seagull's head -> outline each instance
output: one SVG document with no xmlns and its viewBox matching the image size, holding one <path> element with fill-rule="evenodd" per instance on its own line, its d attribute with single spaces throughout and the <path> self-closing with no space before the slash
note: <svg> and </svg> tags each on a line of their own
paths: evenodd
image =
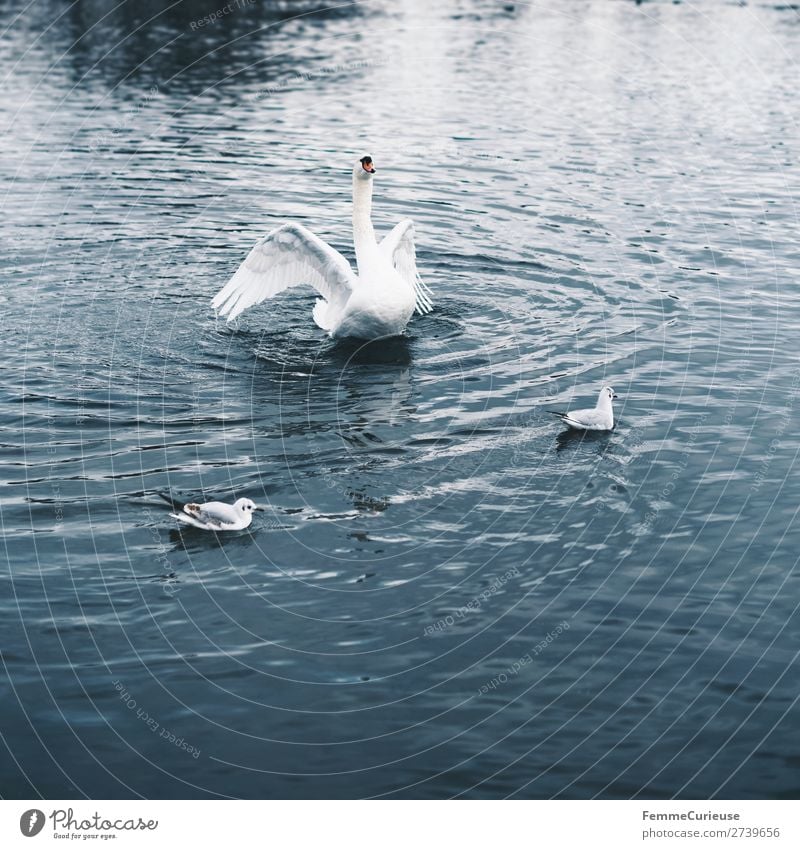
<svg viewBox="0 0 800 849">
<path fill-rule="evenodd" d="M 371 180 L 376 171 L 371 156 L 365 155 L 358 160 L 355 164 L 353 173 L 355 178 L 365 180 Z"/>
<path fill-rule="evenodd" d="M 604 386 L 601 390 L 599 398 L 599 402 L 604 405 L 608 405 L 610 406 L 613 400 L 619 397 L 610 386 Z"/>
<path fill-rule="evenodd" d="M 259 507 L 251 500 L 247 498 L 239 498 L 234 504 L 234 508 L 240 513 L 244 515 L 250 514 L 254 511 L 264 509 Z"/>
</svg>

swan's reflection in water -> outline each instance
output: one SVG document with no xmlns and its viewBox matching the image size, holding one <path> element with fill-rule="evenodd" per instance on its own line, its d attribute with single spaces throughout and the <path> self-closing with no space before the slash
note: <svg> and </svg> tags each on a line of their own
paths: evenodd
<svg viewBox="0 0 800 849">
<path fill-rule="evenodd" d="M 352 365 L 411 366 L 412 356 L 409 339 L 405 336 L 397 336 L 386 339 L 374 341 L 365 341 L 353 339 L 338 340 L 332 345 L 331 356 L 336 362 L 340 363 L 343 368 Z"/>
<path fill-rule="evenodd" d="M 279 339 L 263 336 L 257 349 L 258 363 L 251 371 L 251 408 L 259 455 L 272 508 L 282 512 L 287 499 L 300 497 L 309 517 L 325 519 L 384 513 L 391 504 L 391 493 L 385 491 L 387 477 L 378 470 L 405 453 L 413 437 L 416 412 L 412 342 L 404 336 L 369 343 L 352 339 L 336 341 L 319 340 L 300 349 L 295 343 L 292 362 L 287 362 Z"/>
<path fill-rule="evenodd" d="M 338 433 L 348 447 L 356 452 L 353 456 L 363 462 L 370 462 L 362 450 L 359 458 L 359 448 L 376 454 L 375 461 L 386 454 L 402 453 L 406 430 L 415 417 L 416 407 L 413 402 L 412 361 L 409 343 L 404 336 L 378 342 L 338 344 L 333 354 L 349 376 L 351 368 L 356 370 L 355 380 L 347 380 L 344 397 L 340 395 L 338 409 Z"/>
</svg>

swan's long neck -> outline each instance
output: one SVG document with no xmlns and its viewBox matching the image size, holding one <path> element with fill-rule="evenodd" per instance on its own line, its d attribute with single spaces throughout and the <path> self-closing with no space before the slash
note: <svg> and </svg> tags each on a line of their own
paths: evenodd
<svg viewBox="0 0 800 849">
<path fill-rule="evenodd" d="M 360 275 L 374 258 L 378 257 L 379 253 L 375 235 L 371 220 L 372 192 L 372 179 L 363 179 L 353 175 L 353 225 L 354 243 L 358 267 Z"/>
</svg>

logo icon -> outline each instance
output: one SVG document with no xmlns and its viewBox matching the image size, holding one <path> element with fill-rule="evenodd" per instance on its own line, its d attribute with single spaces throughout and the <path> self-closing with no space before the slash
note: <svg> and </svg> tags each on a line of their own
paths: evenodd
<svg viewBox="0 0 800 849">
<path fill-rule="evenodd" d="M 38 835 L 43 828 L 45 823 L 45 815 L 41 810 L 35 809 L 31 809 L 24 812 L 20 819 L 20 829 L 23 835 L 30 837 Z"/>
</svg>

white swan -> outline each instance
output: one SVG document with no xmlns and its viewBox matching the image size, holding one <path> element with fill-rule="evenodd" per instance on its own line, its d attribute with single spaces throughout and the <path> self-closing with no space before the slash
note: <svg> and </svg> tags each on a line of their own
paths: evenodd
<svg viewBox="0 0 800 849">
<path fill-rule="evenodd" d="M 321 295 L 313 310 L 313 317 L 318 326 L 335 338 L 350 337 L 372 340 L 402 334 L 415 309 L 422 315 L 432 310 L 431 292 L 419 277 L 416 266 L 413 222 L 408 219 L 401 221 L 378 245 L 371 221 L 372 186 L 375 170 L 371 157 L 365 155 L 355 165 L 353 172 L 353 231 L 358 273 L 357 277 L 343 256 L 300 224 L 290 223 L 277 228 L 258 242 L 228 283 L 212 300 L 212 307 L 230 322 L 247 309 L 297 284 L 311 283 Z"/>
</svg>

